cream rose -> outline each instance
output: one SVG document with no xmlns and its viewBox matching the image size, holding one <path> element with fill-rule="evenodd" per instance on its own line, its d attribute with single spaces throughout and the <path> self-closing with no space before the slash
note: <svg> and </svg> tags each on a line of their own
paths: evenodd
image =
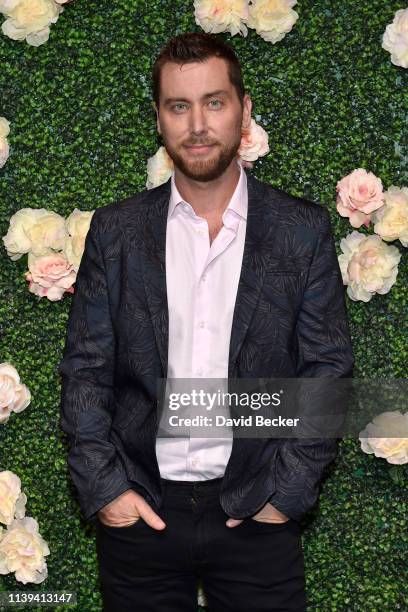
<svg viewBox="0 0 408 612">
<path fill-rule="evenodd" d="M 31 400 L 31 395 L 27 386 L 20 381 L 20 377 L 15 367 L 8 362 L 0 363 L 0 424 L 5 424 L 9 419 L 11 412 L 19 413 L 25 409 L 29 404 Z"/>
<path fill-rule="evenodd" d="M 27 501 L 27 497 L 21 490 L 21 481 L 19 477 L 8 469 L 4 471 L 0 472 L 0 522 L 6 525 L 10 525 L 15 517 L 18 518 L 23 518 L 25 514 L 25 505 Z"/>
<path fill-rule="evenodd" d="M 4 166 L 9 156 L 9 143 L 8 145 L 7 137 L 10 131 L 10 124 L 8 120 L 4 117 L 0 117 L 0 168 Z"/>
<path fill-rule="evenodd" d="M 86 236 L 89 230 L 90 224 L 94 211 L 81 211 L 76 208 L 66 219 L 66 229 L 69 235 L 66 239 L 63 253 L 76 272 L 78 271 L 84 249 Z"/>
<path fill-rule="evenodd" d="M 0 0 L 0 11 L 8 18 L 2 25 L 2 32 L 11 39 L 20 41 L 25 39 L 27 43 L 33 46 L 38 46 L 46 42 L 49 37 L 49 25 L 56 22 L 60 14 L 64 9 L 52 0 Z"/>
<path fill-rule="evenodd" d="M 150 189 L 160 185 L 167 181 L 170 177 L 174 169 L 174 165 L 172 160 L 168 154 L 165 146 L 160 146 L 155 155 L 149 158 L 147 164 L 147 174 L 148 176 L 146 184 L 147 189 Z"/>
<path fill-rule="evenodd" d="M 213 34 L 228 31 L 233 36 L 239 33 L 246 37 L 248 31 L 244 22 L 248 19 L 248 4 L 247 0 L 194 0 L 194 11 L 195 21 L 205 32 Z"/>
<path fill-rule="evenodd" d="M 392 23 L 388 24 L 383 35 L 382 44 L 382 48 L 383 48 L 391 53 L 391 61 L 394 65 L 408 68 L 408 8 L 397 10 Z"/>
<path fill-rule="evenodd" d="M 351 234 L 341 240 L 340 245 L 343 252 L 338 258 L 344 284 L 348 285 L 347 292 L 350 298 L 355 301 L 359 300 L 369 302 L 375 293 L 383 294 L 387 293 L 395 282 L 398 272 L 398 264 L 402 255 L 397 248 L 384 243 L 378 235 L 372 235 L 366 236 L 354 230 Z"/>
<path fill-rule="evenodd" d="M 76 272 L 72 265 L 68 262 L 64 255 L 60 253 L 55 253 L 38 257 L 29 252 L 28 261 L 29 271 L 25 273 L 26 280 L 29 281 L 29 291 L 40 297 L 46 297 L 51 301 L 56 301 L 61 300 L 64 293 L 74 293 L 73 285 L 76 279 Z"/>
<path fill-rule="evenodd" d="M 0 119 L 0 137 L 5 138 L 9 135 L 10 129 L 10 123 L 5 117 L 1 116 Z"/>
<path fill-rule="evenodd" d="M 376 416 L 359 434 L 359 438 L 361 445 L 361 449 L 366 453 L 373 454 L 377 457 L 385 458 L 389 463 L 401 465 L 408 462 L 408 413 L 403 414 L 399 411 L 388 411 Z"/>
<path fill-rule="evenodd" d="M 336 186 L 337 196 L 336 204 L 338 213 L 344 217 L 349 217 L 350 223 L 353 227 L 358 228 L 363 224 L 369 226 L 371 219 L 371 213 L 381 207 L 384 203 L 383 187 L 381 180 L 372 173 L 368 172 L 364 169 L 358 168 L 348 175 L 339 180 Z"/>
<path fill-rule="evenodd" d="M 2 168 L 6 163 L 9 157 L 9 145 L 7 139 L 3 137 L 0 137 L 0 168 Z"/>
<path fill-rule="evenodd" d="M 297 4 L 297 0 L 253 0 L 249 6 L 248 27 L 254 28 L 259 35 L 265 40 L 274 44 L 282 39 L 292 28 L 299 16 L 292 8 Z"/>
<path fill-rule="evenodd" d="M 23 208 L 16 212 L 10 219 L 9 228 L 7 234 L 2 238 L 8 254 L 12 260 L 17 260 L 25 253 L 31 252 L 37 256 L 43 255 L 51 252 L 51 250 L 63 250 L 67 234 L 64 217 L 54 212 L 43 209 L 39 209 Z"/>
<path fill-rule="evenodd" d="M 251 122 L 249 128 L 244 128 L 242 131 L 241 144 L 238 153 L 241 159 L 249 162 L 256 161 L 260 156 L 264 156 L 269 152 L 268 135 L 266 131 L 251 118 Z"/>
<path fill-rule="evenodd" d="M 47 578 L 48 572 L 46 562 L 44 557 L 50 553 L 47 542 L 43 539 L 39 533 L 37 521 L 31 517 L 26 517 L 19 519 L 15 519 L 4 533 L 0 543 L 0 574 L 7 574 L 11 572 L 15 572 L 15 578 L 24 584 L 29 583 L 39 584 Z"/>
<path fill-rule="evenodd" d="M 403 246 L 408 247 L 408 187 L 399 188 L 395 186 L 391 186 L 384 194 L 385 201 L 385 205 L 373 213 L 372 221 L 374 222 L 374 230 L 384 241 L 391 241 L 399 239 Z"/>
</svg>

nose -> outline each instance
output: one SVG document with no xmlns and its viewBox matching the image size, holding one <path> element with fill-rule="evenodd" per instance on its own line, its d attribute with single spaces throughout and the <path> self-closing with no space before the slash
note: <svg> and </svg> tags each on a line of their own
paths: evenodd
<svg viewBox="0 0 408 612">
<path fill-rule="evenodd" d="M 205 113 L 201 105 L 195 106 L 193 104 L 190 116 L 190 127 L 191 133 L 197 136 L 203 135 L 207 130 Z"/>
</svg>

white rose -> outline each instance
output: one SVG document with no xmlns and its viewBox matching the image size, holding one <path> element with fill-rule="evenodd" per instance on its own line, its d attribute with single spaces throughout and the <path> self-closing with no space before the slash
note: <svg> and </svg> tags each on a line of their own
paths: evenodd
<svg viewBox="0 0 408 612">
<path fill-rule="evenodd" d="M 372 235 L 366 236 L 354 230 L 351 234 L 341 240 L 340 245 L 343 252 L 338 258 L 344 284 L 348 285 L 347 292 L 350 298 L 355 301 L 360 300 L 368 303 L 375 293 L 383 294 L 387 293 L 395 282 L 398 272 L 398 264 L 402 255 L 397 248 L 384 243 L 378 235 Z"/>
<path fill-rule="evenodd" d="M 23 518 L 14 520 L 3 535 L 0 544 L 0 574 L 7 574 L 11 572 L 15 572 L 15 578 L 24 584 L 29 583 L 39 584 L 47 578 L 48 572 L 46 562 L 44 558 L 50 551 L 47 543 L 39 534 L 37 521 L 31 517 L 25 517 Z"/>
<path fill-rule="evenodd" d="M 76 208 L 66 219 L 66 228 L 69 235 L 66 239 L 63 252 L 66 258 L 72 265 L 77 273 L 84 250 L 86 236 L 88 232 L 94 211 L 81 211 Z"/>
<path fill-rule="evenodd" d="M 168 154 L 165 146 L 160 146 L 155 155 L 149 158 L 147 164 L 147 174 L 148 176 L 146 184 L 147 189 L 151 189 L 164 183 L 169 179 L 174 169 L 174 165 L 172 160 Z"/>
<path fill-rule="evenodd" d="M 38 209 L 30 208 L 23 208 L 15 213 L 10 219 L 10 224 L 7 234 L 2 238 L 8 254 L 12 260 L 19 259 L 25 253 L 31 252 L 37 256 L 44 255 L 53 249 L 58 251 L 64 248 L 67 232 L 65 226 L 65 219 L 61 215 L 43 208 Z"/>
<path fill-rule="evenodd" d="M 249 128 L 244 128 L 242 131 L 241 142 L 240 147 L 238 152 L 239 156 L 242 160 L 251 162 L 257 160 L 260 156 L 264 156 L 269 152 L 268 135 L 266 131 L 251 118 L 251 122 Z"/>
<path fill-rule="evenodd" d="M 247 0 L 194 0 L 194 9 L 195 21 L 205 32 L 213 34 L 228 31 L 233 36 L 239 33 L 246 37 L 248 31 L 244 21 L 248 20 L 248 4 Z"/>
<path fill-rule="evenodd" d="M 282 39 L 292 28 L 299 16 L 291 7 L 297 4 L 297 0 L 253 0 L 249 7 L 248 27 L 255 29 L 258 34 L 265 40 L 274 44 Z"/>
<path fill-rule="evenodd" d="M 20 377 L 15 367 L 8 362 L 0 363 L 0 425 L 7 422 L 12 412 L 18 413 L 24 410 L 29 404 L 31 400 L 31 395 L 27 386 L 20 381 Z"/>
<path fill-rule="evenodd" d="M 403 414 L 398 411 L 388 411 L 376 416 L 359 434 L 359 438 L 363 452 L 387 459 L 388 463 L 401 465 L 408 462 L 408 413 Z"/>
<path fill-rule="evenodd" d="M 399 239 L 404 246 L 408 247 L 408 187 L 399 188 L 395 186 L 391 186 L 384 194 L 385 201 L 385 205 L 377 211 L 373 213 L 374 230 L 383 240 L 388 241 Z"/>
<path fill-rule="evenodd" d="M 10 219 L 9 228 L 7 234 L 2 238 L 8 254 L 12 260 L 17 260 L 25 253 L 31 252 L 37 256 L 39 256 L 49 253 L 52 249 L 61 251 L 64 247 L 65 241 L 67 234 L 64 217 L 54 212 L 43 209 L 39 209 L 23 208 L 16 212 Z"/>
<path fill-rule="evenodd" d="M 21 490 L 21 479 L 11 471 L 8 470 L 0 472 L 0 522 L 6 525 L 10 525 L 15 517 L 18 518 L 23 518 L 25 513 L 25 505 L 27 501 L 27 497 Z"/>
<path fill-rule="evenodd" d="M 39 46 L 48 40 L 49 34 L 49 25 L 57 21 L 60 13 L 64 10 L 63 7 L 51 0 L 0 0 L 0 11 L 8 18 L 2 25 L 2 30 L 5 35 L 14 40 L 26 40 L 28 44 L 35 46 Z"/>
<path fill-rule="evenodd" d="M 404 68 L 408 68 L 408 8 L 397 10 L 392 23 L 388 24 L 383 35 L 382 44 L 382 48 L 383 48 L 391 53 L 391 62 L 395 65 L 400 66 Z"/>
</svg>

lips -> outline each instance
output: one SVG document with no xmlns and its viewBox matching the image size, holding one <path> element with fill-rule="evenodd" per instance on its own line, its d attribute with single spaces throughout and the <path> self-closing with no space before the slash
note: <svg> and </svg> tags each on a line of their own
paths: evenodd
<svg viewBox="0 0 408 612">
<path fill-rule="evenodd" d="M 210 149 L 210 148 L 215 145 L 194 145 L 190 146 L 187 146 L 187 147 L 190 151 L 197 152 L 204 152 Z"/>
</svg>

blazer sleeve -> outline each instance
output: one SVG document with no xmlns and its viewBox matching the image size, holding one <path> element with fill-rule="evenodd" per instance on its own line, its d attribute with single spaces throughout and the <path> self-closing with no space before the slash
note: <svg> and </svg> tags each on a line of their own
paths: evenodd
<svg viewBox="0 0 408 612">
<path fill-rule="evenodd" d="M 92 216 L 78 272 L 68 320 L 64 353 L 58 369 L 62 377 L 60 426 L 68 437 L 69 445 L 68 460 L 69 472 L 78 493 L 80 505 L 86 520 L 96 521 L 97 511 L 128 489 L 132 488 L 126 477 L 123 466 L 109 437 L 114 407 L 114 385 L 115 341 L 110 312 L 106 272 L 98 236 L 98 208 Z"/>
<path fill-rule="evenodd" d="M 348 325 L 343 284 L 331 228 L 329 213 L 323 208 L 323 222 L 320 227 L 310 267 L 306 286 L 295 329 L 295 338 L 297 353 L 296 376 L 310 378 L 352 378 L 354 358 Z M 298 521 L 315 503 L 319 494 L 319 486 L 325 467 L 334 460 L 338 452 L 338 438 L 311 438 L 284 438 L 280 444 L 276 458 L 276 490 L 268 501 L 287 516 Z M 320 414 L 324 414 L 325 406 L 319 404 Z M 326 396 L 325 401 L 330 403 L 330 396 Z"/>
</svg>

